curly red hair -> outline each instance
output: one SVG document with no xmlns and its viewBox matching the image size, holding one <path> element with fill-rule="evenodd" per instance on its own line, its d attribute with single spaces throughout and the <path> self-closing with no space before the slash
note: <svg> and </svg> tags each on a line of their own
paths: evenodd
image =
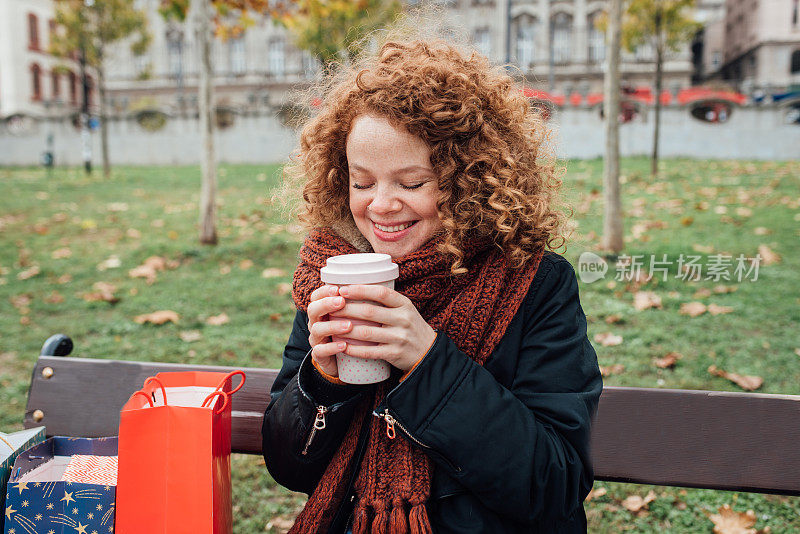
<svg viewBox="0 0 800 534">
<path fill-rule="evenodd" d="M 302 181 L 301 222 L 311 228 L 352 222 L 348 199 L 349 179 L 345 145 L 354 118 L 366 113 L 381 115 L 425 141 L 431 149 L 431 163 L 438 176 L 440 195 L 437 204 L 445 235 L 440 251 L 453 257 L 452 273 L 464 272 L 462 246 L 470 236 L 488 236 L 504 251 L 514 266 L 522 266 L 539 247 L 560 248 L 565 242 L 563 231 L 566 215 L 559 208 L 560 177 L 548 146 L 548 129 L 510 76 L 475 52 L 467 56 L 443 40 L 421 41 L 387 41 L 377 55 L 360 59 L 351 67 L 341 68 L 327 83 L 320 113 L 309 119 L 302 131 L 298 158 L 286 167 L 287 174 Z"/>
</svg>

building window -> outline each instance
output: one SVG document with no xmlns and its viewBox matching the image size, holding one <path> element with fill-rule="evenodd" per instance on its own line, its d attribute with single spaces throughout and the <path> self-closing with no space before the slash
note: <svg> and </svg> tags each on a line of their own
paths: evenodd
<svg viewBox="0 0 800 534">
<path fill-rule="evenodd" d="M 635 54 L 635 58 L 639 61 L 653 61 L 655 57 L 655 50 L 652 44 L 648 42 L 645 42 L 636 47 L 634 54 Z"/>
<path fill-rule="evenodd" d="M 535 42 L 537 31 L 538 21 L 528 15 L 524 15 L 517 19 L 516 52 L 517 63 L 523 71 L 530 70 L 533 66 L 535 59 Z"/>
<path fill-rule="evenodd" d="M 174 30 L 167 30 L 167 39 L 168 73 L 170 77 L 177 78 L 182 76 L 183 37 L 182 32 Z"/>
<path fill-rule="evenodd" d="M 605 37 L 604 35 L 597 26 L 601 13 L 598 11 L 588 17 L 588 53 L 587 55 L 590 62 L 595 63 L 601 63 L 605 58 Z"/>
<path fill-rule="evenodd" d="M 712 68 L 717 69 L 720 65 L 722 61 L 722 53 L 719 51 L 715 51 L 712 55 Z"/>
<path fill-rule="evenodd" d="M 229 60 L 232 74 L 237 75 L 243 75 L 246 71 L 246 53 L 244 36 L 229 40 Z"/>
<path fill-rule="evenodd" d="M 571 59 L 572 53 L 572 17 L 565 13 L 557 13 L 553 18 L 553 58 L 555 63 L 568 63 Z"/>
<path fill-rule="evenodd" d="M 285 74 L 285 43 L 284 39 L 279 38 L 277 39 L 273 39 L 269 42 L 268 51 L 268 61 L 270 74 L 275 77 L 283 77 Z"/>
<path fill-rule="evenodd" d="M 36 15 L 32 13 L 28 13 L 28 18 L 29 44 L 29 49 L 34 50 L 39 50 L 39 40 L 38 23 L 38 19 Z"/>
<path fill-rule="evenodd" d="M 800 48 L 792 53 L 791 58 L 790 73 L 793 75 L 800 74 Z"/>
<path fill-rule="evenodd" d="M 319 62 L 314 56 L 307 52 L 302 52 L 301 58 L 303 73 L 305 77 L 312 78 L 316 75 L 319 67 Z"/>
<path fill-rule="evenodd" d="M 60 77 L 59 73 L 54 69 L 51 73 L 52 96 L 53 100 L 60 100 Z"/>
<path fill-rule="evenodd" d="M 69 71 L 68 76 L 68 84 L 70 96 L 70 103 L 74 105 L 77 103 L 77 77 L 73 71 Z"/>
<path fill-rule="evenodd" d="M 134 74 L 137 79 L 142 79 L 147 78 L 150 74 L 150 69 L 151 67 L 148 55 L 146 54 L 142 54 L 134 56 Z"/>
<path fill-rule="evenodd" d="M 474 33 L 474 45 L 477 51 L 488 58 L 491 54 L 491 36 L 489 28 L 477 28 Z"/>
<path fill-rule="evenodd" d="M 41 67 L 37 64 L 33 64 L 31 67 L 32 95 L 31 99 L 35 101 L 39 101 L 42 99 L 41 84 Z"/>
</svg>

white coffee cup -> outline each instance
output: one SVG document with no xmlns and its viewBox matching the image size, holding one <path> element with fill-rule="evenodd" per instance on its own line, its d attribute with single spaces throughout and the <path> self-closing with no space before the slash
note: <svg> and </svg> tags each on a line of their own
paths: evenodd
<svg viewBox="0 0 800 534">
<path fill-rule="evenodd" d="M 356 284 L 382 285 L 394 290 L 394 280 L 398 277 L 399 271 L 398 266 L 392 262 L 390 255 L 377 253 L 360 253 L 335 256 L 328 259 L 325 267 L 321 268 L 321 280 L 326 284 L 340 286 Z M 349 384 L 367 384 L 381 382 L 389 377 L 392 366 L 383 360 L 357 358 L 343 353 L 336 354 L 339 379 Z M 372 346 L 378 343 L 354 340 L 341 336 L 331 336 L 334 342 L 343 341 L 354 346 Z M 380 326 L 379 323 L 357 319 L 348 319 L 354 325 Z M 335 321 L 336 315 L 331 313 L 331 319 Z"/>
</svg>

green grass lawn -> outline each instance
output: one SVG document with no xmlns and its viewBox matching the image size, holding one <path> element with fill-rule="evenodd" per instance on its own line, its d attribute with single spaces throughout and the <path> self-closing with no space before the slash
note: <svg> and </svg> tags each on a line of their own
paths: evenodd
<svg viewBox="0 0 800 534">
<path fill-rule="evenodd" d="M 5 432 L 21 428 L 30 373 L 44 339 L 59 331 L 73 337 L 76 356 L 276 368 L 295 312 L 288 290 L 303 232 L 270 199 L 280 179 L 279 166 L 222 166 L 220 174 L 219 246 L 199 246 L 196 228 L 200 173 L 192 167 L 118 168 L 110 180 L 85 176 L 78 170 L 56 170 L 50 178 L 41 169 L 0 169 L 0 426 Z M 652 255 L 674 262 L 665 280 L 657 277 L 638 288 L 661 297 L 661 307 L 637 311 L 633 305 L 634 288 L 615 280 L 613 267 L 602 281 L 581 284 L 582 305 L 589 321 L 589 336 L 611 333 L 622 337 L 622 343 L 611 347 L 594 342 L 601 366 L 612 372 L 604 381 L 609 385 L 742 391 L 738 386 L 707 371 L 710 364 L 734 373 L 763 377 L 762 393 L 800 394 L 800 295 L 796 276 L 800 269 L 800 163 L 669 160 L 662 163 L 662 179 L 654 184 L 647 175 L 648 162 L 642 158 L 623 161 L 626 255 L 643 255 L 645 270 Z M 586 504 L 591 532 L 710 532 L 713 526 L 707 515 L 726 503 L 738 511 L 755 510 L 758 528 L 769 526 L 772 533 L 800 532 L 800 498 L 597 482 L 607 492 Z M 282 532 L 304 497 L 281 489 L 270 479 L 259 457 L 234 455 L 234 533 Z M 575 266 L 581 252 L 596 250 L 602 227 L 601 160 L 568 162 L 564 189 L 575 210 L 576 231 L 564 254 Z M 760 266 L 757 279 L 690 282 L 677 279 L 678 256 L 699 255 L 705 267 L 713 254 L 754 257 L 762 245 L 781 257 L 776 263 Z M 173 262 L 172 268 L 158 272 L 155 281 L 130 277 L 128 272 L 154 255 Z M 695 301 L 732 308 L 728 313 L 691 317 L 679 313 L 681 304 Z M 159 310 L 175 310 L 180 321 L 159 326 L 136 324 L 134 317 Z M 98 281 L 114 284 L 118 303 L 85 300 Z M 635 515 L 624 508 L 623 500 L 630 495 L 644 496 L 653 489 L 657 498 Z M 674 351 L 683 355 L 673 369 L 660 369 L 653 360 Z M 225 313 L 230 321 L 218 326 L 208 325 L 206 319 Z M 713 292 L 720 284 L 733 291 Z"/>
</svg>

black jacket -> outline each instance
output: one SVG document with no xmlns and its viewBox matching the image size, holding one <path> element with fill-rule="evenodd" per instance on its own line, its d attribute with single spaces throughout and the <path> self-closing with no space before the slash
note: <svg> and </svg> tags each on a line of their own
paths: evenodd
<svg viewBox="0 0 800 534">
<path fill-rule="evenodd" d="M 434 462 L 431 498 L 426 507 L 435 532 L 481 533 L 586 532 L 586 521 L 582 503 L 593 482 L 589 450 L 590 423 L 603 387 L 595 353 L 587 338 L 585 314 L 580 306 L 576 276 L 571 264 L 558 254 L 546 252 L 525 299 L 497 347 L 483 367 L 472 361 L 441 331 L 432 348 L 406 379 L 390 392 L 377 409 L 380 414 L 386 408 L 397 421 L 398 435 L 416 442 Z M 293 490 L 312 493 L 350 423 L 355 405 L 371 386 L 337 385 L 324 380 L 311 364 L 306 314 L 298 312 L 283 357 L 283 366 L 274 383 L 263 426 L 263 451 L 267 467 L 277 482 Z M 339 532 L 350 511 L 347 498 L 334 523 L 333 532 Z M 317 415 L 325 420 L 325 429 L 311 431 Z"/>
</svg>

